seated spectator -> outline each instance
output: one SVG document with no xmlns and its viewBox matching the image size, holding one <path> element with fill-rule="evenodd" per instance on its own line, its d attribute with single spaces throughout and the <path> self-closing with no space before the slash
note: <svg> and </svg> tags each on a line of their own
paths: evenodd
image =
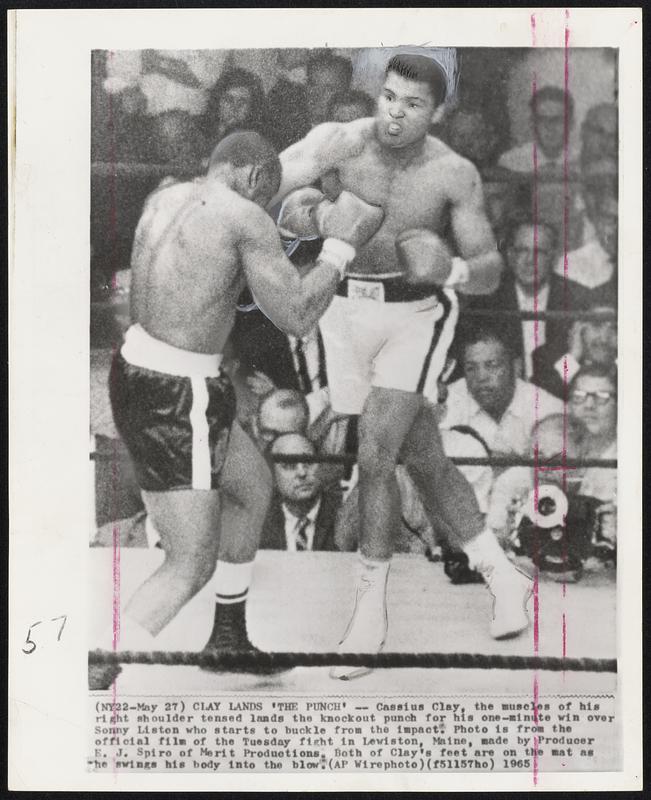
<svg viewBox="0 0 651 800">
<path fill-rule="evenodd" d="M 309 408 L 304 396 L 296 390 L 278 389 L 272 391 L 262 399 L 252 425 L 252 431 L 253 437 L 262 451 L 266 453 L 276 438 L 281 435 L 291 433 L 299 433 L 305 436 L 307 432 L 309 421 Z"/>
<path fill-rule="evenodd" d="M 553 86 L 544 86 L 535 93 L 530 102 L 531 121 L 533 136 L 533 140 L 517 146 L 503 154 L 498 161 L 498 165 L 516 173 L 532 174 L 535 170 L 539 173 L 555 174 L 562 179 L 564 172 L 564 149 L 566 130 L 566 114 L 567 116 L 567 129 L 571 131 L 574 121 L 574 102 L 572 96 L 561 89 Z M 575 153 L 570 153 L 570 161 L 575 162 Z M 534 146 L 536 154 L 534 163 Z"/>
<path fill-rule="evenodd" d="M 581 127 L 581 143 L 580 160 L 582 169 L 585 169 L 586 165 L 604 158 L 610 158 L 616 162 L 618 154 L 618 109 L 614 103 L 602 103 L 588 109 Z"/>
<path fill-rule="evenodd" d="M 314 52 L 310 57 L 306 66 L 306 86 L 281 80 L 269 93 L 270 137 L 277 147 L 282 150 L 303 138 L 312 127 L 328 120 L 328 110 L 334 97 L 340 94 L 348 92 L 352 78 L 352 62 L 347 58 L 335 55 L 327 50 Z"/>
<path fill-rule="evenodd" d="M 493 455 L 527 455 L 532 427 L 537 420 L 562 411 L 563 405 L 560 400 L 516 376 L 515 358 L 510 346 L 510 340 L 495 326 L 484 325 L 475 327 L 467 331 L 460 349 L 461 363 L 464 377 L 450 385 L 441 427 L 448 430 L 460 425 L 470 427 L 483 439 Z"/>
<path fill-rule="evenodd" d="M 237 130 L 253 130 L 267 136 L 267 126 L 266 103 L 261 82 L 258 77 L 243 69 L 234 68 L 226 71 L 210 91 L 204 119 L 204 132 L 207 143 L 206 155 L 210 153 L 216 144 L 227 135 Z"/>
<path fill-rule="evenodd" d="M 583 181 L 583 193 L 586 215 L 593 228 L 595 238 L 579 247 L 570 251 L 567 255 L 567 275 L 569 279 L 589 289 L 592 301 L 610 304 L 616 304 L 618 216 L 618 198 L 616 178 L 606 172 L 594 174 L 587 174 Z M 565 276 L 565 259 L 562 255 L 557 261 L 555 272 L 560 276 Z"/>
<path fill-rule="evenodd" d="M 595 305 L 590 308 L 591 312 L 601 315 L 600 319 L 578 320 L 572 325 L 564 348 L 545 343 L 533 353 L 533 382 L 555 396 L 564 399 L 566 395 L 567 386 L 574 376 L 583 366 L 596 365 L 609 369 L 617 364 L 617 325 L 615 307 Z"/>
<path fill-rule="evenodd" d="M 263 527 L 260 545 L 262 549 L 279 549 L 291 551 L 322 550 L 335 550 L 335 522 L 341 502 L 341 493 L 336 490 L 325 492 L 320 478 L 320 464 L 307 462 L 293 463 L 275 462 L 273 468 L 275 489 L 270 508 Z M 308 438 L 300 434 L 285 434 L 277 437 L 270 448 L 270 455 L 303 454 L 313 456 L 316 452 L 314 445 Z"/>
<path fill-rule="evenodd" d="M 362 91 L 356 90 L 338 94 L 333 97 L 328 106 L 326 114 L 326 120 L 335 122 L 344 123 L 350 122 L 354 120 L 373 116 L 375 111 L 375 102 L 369 95 Z"/>
<path fill-rule="evenodd" d="M 199 126 L 198 118 L 183 110 L 171 110 L 160 113 L 152 119 L 153 135 L 153 141 L 158 163 L 169 166 L 170 174 L 180 178 L 192 178 L 199 172 L 199 164 L 206 150 L 206 145 Z"/>
<path fill-rule="evenodd" d="M 517 220 L 512 224 L 507 237 L 505 251 L 506 268 L 503 272 L 498 289 L 490 295 L 473 297 L 468 304 L 468 308 L 480 309 L 540 312 L 570 309 L 579 309 L 588 307 L 590 294 L 585 288 L 571 281 L 565 281 L 552 272 L 559 249 L 558 233 L 551 225 L 540 223 L 536 226 L 529 220 Z M 510 343 L 512 351 L 522 363 L 524 377 L 530 378 L 532 374 L 532 352 L 545 342 L 559 348 L 566 339 L 568 322 L 556 320 L 520 320 L 516 317 L 502 317 L 499 321 Z"/>
<path fill-rule="evenodd" d="M 617 377 L 615 369 L 594 365 L 584 367 L 574 376 L 569 387 L 569 418 L 579 431 L 580 439 L 580 455 L 585 458 L 615 459 L 617 455 Z M 580 488 L 581 494 L 600 499 L 607 507 L 602 510 L 612 512 L 616 503 L 616 488 L 617 474 L 616 469 L 591 467 L 582 472 Z"/>
</svg>

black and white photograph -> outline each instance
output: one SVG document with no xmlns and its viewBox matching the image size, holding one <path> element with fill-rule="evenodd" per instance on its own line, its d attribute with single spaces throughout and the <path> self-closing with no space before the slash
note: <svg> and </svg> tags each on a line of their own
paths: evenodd
<svg viewBox="0 0 651 800">
<path fill-rule="evenodd" d="M 573 12 L 555 9 L 554 28 L 543 12 L 523 11 L 531 35 L 518 46 L 450 44 L 432 25 L 420 38 L 353 48 L 307 37 L 303 46 L 203 47 L 156 49 L 146 34 L 127 48 L 87 48 L 88 167 L 85 286 L 75 287 L 85 309 L 88 417 L 86 481 L 76 491 L 88 522 L 81 582 L 87 619 L 76 622 L 84 663 L 86 774 L 196 773 L 407 774 L 517 773 L 543 789 L 546 774 L 621 773 L 625 760 L 621 705 L 622 547 L 635 548 L 642 530 L 621 526 L 622 408 L 633 396 L 622 383 L 621 277 L 642 267 L 622 257 L 622 51 L 617 45 L 573 43 Z M 21 638 L 25 660 L 43 637 L 63 641 L 69 610 L 50 608 Z"/>
</svg>

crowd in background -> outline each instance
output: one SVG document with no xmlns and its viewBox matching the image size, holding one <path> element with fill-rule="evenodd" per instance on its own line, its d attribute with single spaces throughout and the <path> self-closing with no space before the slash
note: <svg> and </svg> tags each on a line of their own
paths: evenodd
<svg viewBox="0 0 651 800">
<path fill-rule="evenodd" d="M 515 456 L 616 458 L 617 405 L 617 234 L 618 230 L 617 107 L 615 101 L 594 103 L 577 124 L 574 95 L 542 80 L 528 100 L 531 139 L 513 143 L 509 129 L 507 75 L 515 57 L 469 52 L 461 63 L 457 97 L 433 133 L 476 164 L 483 176 L 486 208 L 505 266 L 499 287 L 492 295 L 462 298 L 462 315 L 436 395 L 427 399 L 437 406 L 445 451 L 452 456 L 486 457 Z M 121 528 L 122 544 L 149 545 L 142 504 L 126 460 L 117 472 L 113 460 L 125 456 L 111 419 L 106 382 L 111 353 L 128 321 L 129 250 L 144 197 L 163 180 L 191 178 L 201 172 L 214 146 L 232 130 L 259 130 L 281 151 L 324 121 L 346 122 L 374 114 L 375 99 L 354 84 L 354 52 L 279 50 L 272 78 L 262 70 L 246 69 L 227 51 L 141 51 L 127 54 L 93 53 L 92 160 L 98 165 L 93 174 L 91 238 L 94 311 L 91 317 L 91 430 L 95 450 L 97 543 L 112 543 L 114 519 L 129 519 Z M 237 391 L 239 421 L 266 454 L 356 453 L 356 419 L 335 414 L 329 406 L 327 364 L 318 328 L 300 339 L 281 333 L 244 295 L 224 363 Z M 274 463 L 276 493 L 262 537 L 262 548 L 356 550 L 358 529 L 355 466 Z M 533 469 L 475 466 L 463 468 L 493 529 L 507 542 L 515 516 L 533 489 Z M 407 474 L 398 467 L 403 513 L 396 549 L 433 555 L 449 544 L 444 524 L 427 518 Z M 597 499 L 601 529 L 615 540 L 616 487 L 614 470 L 591 468 L 572 474 L 572 491 Z M 321 243 L 305 242 L 291 255 L 298 271 L 308 269 Z M 100 166 L 120 163 L 152 166 L 114 172 Z M 553 312 L 593 311 L 589 319 L 554 316 Z M 546 319 L 522 319 L 517 312 L 552 312 Z"/>
</svg>

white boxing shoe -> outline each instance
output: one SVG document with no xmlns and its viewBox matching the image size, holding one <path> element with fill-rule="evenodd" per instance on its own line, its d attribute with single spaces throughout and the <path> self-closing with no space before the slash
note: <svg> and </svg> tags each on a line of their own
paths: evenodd
<svg viewBox="0 0 651 800">
<path fill-rule="evenodd" d="M 369 563 L 362 560 L 357 581 L 355 603 L 353 614 L 338 648 L 338 653 L 379 653 L 383 649 L 388 629 L 388 621 L 386 595 L 389 562 L 375 562 L 376 566 L 371 569 L 367 568 Z M 371 667 L 354 667 L 342 665 L 331 667 L 330 677 L 334 679 L 352 680 L 372 672 Z"/>
<path fill-rule="evenodd" d="M 517 568 L 509 560 L 492 532 L 487 530 L 465 545 L 464 549 L 469 558 L 470 566 L 481 573 L 493 598 L 492 617 L 490 624 L 490 635 L 496 639 L 513 638 L 528 628 L 530 622 L 526 606 L 533 592 L 533 581 Z"/>
</svg>

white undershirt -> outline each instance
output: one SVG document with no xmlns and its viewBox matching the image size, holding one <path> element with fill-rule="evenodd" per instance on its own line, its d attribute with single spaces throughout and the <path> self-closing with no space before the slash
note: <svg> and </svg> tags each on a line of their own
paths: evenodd
<svg viewBox="0 0 651 800">
<path fill-rule="evenodd" d="M 287 551 L 297 552 L 296 539 L 297 531 L 302 518 L 294 515 L 283 502 L 282 508 L 285 519 L 285 536 Z M 316 520 L 321 504 L 321 499 L 319 499 L 306 515 L 309 521 L 305 530 L 307 545 L 307 550 L 313 550 L 313 545 L 315 532 Z"/>
</svg>

